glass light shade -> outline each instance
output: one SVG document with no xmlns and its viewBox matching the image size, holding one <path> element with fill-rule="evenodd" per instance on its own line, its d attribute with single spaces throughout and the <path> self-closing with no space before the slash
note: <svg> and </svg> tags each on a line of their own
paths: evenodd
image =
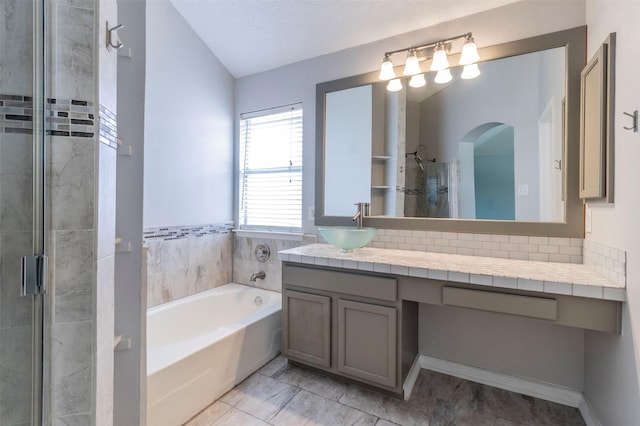
<svg viewBox="0 0 640 426">
<path fill-rule="evenodd" d="M 465 65 L 462 72 L 461 77 L 463 79 L 472 79 L 477 77 L 480 75 L 480 71 L 477 64 L 472 64 L 468 65 Z"/>
<path fill-rule="evenodd" d="M 442 45 L 437 45 L 434 50 L 432 62 L 430 69 L 432 71 L 438 71 L 443 70 L 449 68 L 449 64 L 446 53 Z"/>
<path fill-rule="evenodd" d="M 393 64 L 389 58 L 385 58 L 382 63 L 380 72 L 379 77 L 380 80 L 390 80 L 396 77 L 393 68 Z"/>
<path fill-rule="evenodd" d="M 387 90 L 393 92 L 395 92 L 401 90 L 403 87 L 400 79 L 393 79 L 391 80 L 390 80 L 387 86 Z"/>
<path fill-rule="evenodd" d="M 422 87 L 426 85 L 426 80 L 424 74 L 417 74 L 419 75 L 415 75 L 410 79 L 409 86 L 416 88 Z"/>
<path fill-rule="evenodd" d="M 418 59 L 414 51 L 410 51 L 407 57 L 403 74 L 406 75 L 414 75 L 419 74 L 422 72 L 420 68 Z"/>
<path fill-rule="evenodd" d="M 469 65 L 478 62 L 480 58 L 473 37 L 467 37 L 464 44 L 462 49 L 460 58 L 459 65 Z"/>
<path fill-rule="evenodd" d="M 450 70 L 449 69 L 445 69 L 437 72 L 437 73 L 434 80 L 436 83 L 443 84 L 448 82 L 452 80 L 452 75 Z"/>
</svg>

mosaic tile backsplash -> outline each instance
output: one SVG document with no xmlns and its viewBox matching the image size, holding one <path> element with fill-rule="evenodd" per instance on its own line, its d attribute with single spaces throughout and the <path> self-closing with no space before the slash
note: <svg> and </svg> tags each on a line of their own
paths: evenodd
<svg viewBox="0 0 640 426">
<path fill-rule="evenodd" d="M 95 131 L 95 122 L 94 109 L 92 103 L 84 100 L 63 99 L 49 98 L 47 101 L 46 122 L 47 134 L 53 136 L 59 136 L 89 138 L 93 138 Z M 10 133 L 33 134 L 33 98 L 29 96 L 0 94 L 0 132 Z"/>
</svg>

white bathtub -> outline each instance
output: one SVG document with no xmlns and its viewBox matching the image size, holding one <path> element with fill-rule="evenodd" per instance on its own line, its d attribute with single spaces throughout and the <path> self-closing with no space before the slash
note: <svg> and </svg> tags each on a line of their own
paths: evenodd
<svg viewBox="0 0 640 426">
<path fill-rule="evenodd" d="M 282 294 L 232 283 L 149 309 L 147 313 L 147 426 L 176 426 L 181 425 L 251 374 L 276 355 L 280 347 Z"/>
</svg>

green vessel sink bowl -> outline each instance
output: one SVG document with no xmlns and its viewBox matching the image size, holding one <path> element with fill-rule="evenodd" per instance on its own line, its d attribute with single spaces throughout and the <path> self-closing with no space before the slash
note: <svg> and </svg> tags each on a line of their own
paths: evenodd
<svg viewBox="0 0 640 426">
<path fill-rule="evenodd" d="M 328 243 L 345 251 L 348 252 L 366 245 L 377 235 L 377 228 L 365 227 L 361 228 L 342 226 L 333 226 L 331 227 L 319 227 L 318 229 L 320 234 Z"/>
</svg>

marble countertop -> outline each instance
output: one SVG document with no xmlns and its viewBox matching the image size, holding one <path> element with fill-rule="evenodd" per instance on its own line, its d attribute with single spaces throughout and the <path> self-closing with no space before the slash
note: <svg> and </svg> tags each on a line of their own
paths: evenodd
<svg viewBox="0 0 640 426">
<path fill-rule="evenodd" d="M 397 250 L 365 247 L 346 253 L 337 248 L 327 244 L 312 244 L 278 252 L 278 258 L 283 261 L 356 270 L 467 283 L 482 286 L 496 287 L 619 301 L 626 301 L 626 289 L 582 264 L 560 263 L 471 256 L 402 250 Z"/>
</svg>

